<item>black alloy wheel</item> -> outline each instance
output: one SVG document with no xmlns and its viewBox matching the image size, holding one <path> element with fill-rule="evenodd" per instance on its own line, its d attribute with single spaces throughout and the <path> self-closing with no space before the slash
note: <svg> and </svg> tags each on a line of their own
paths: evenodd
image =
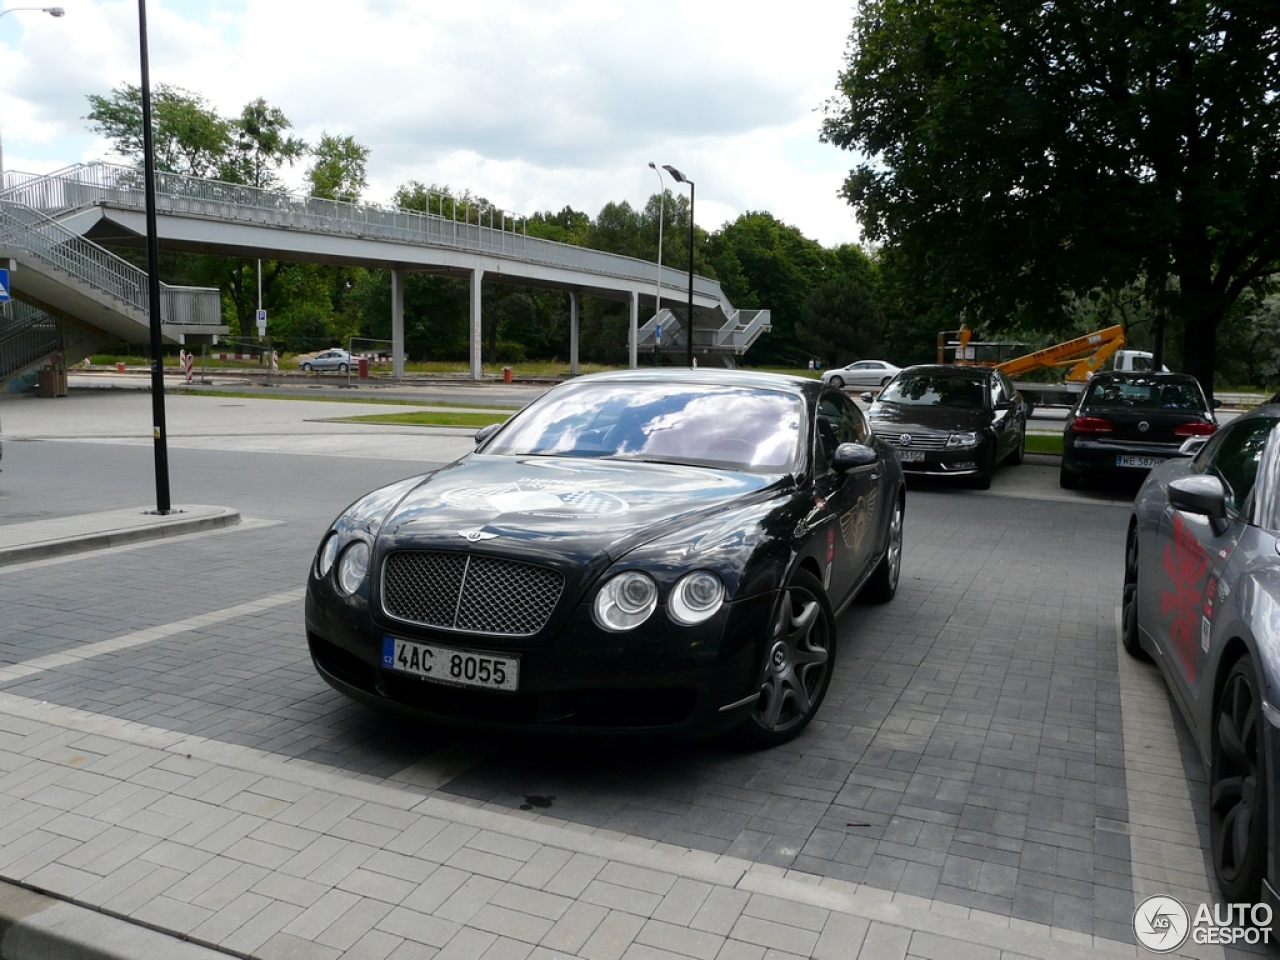
<svg viewBox="0 0 1280 960">
<path fill-rule="evenodd" d="M 836 636 L 834 615 L 821 582 L 807 571 L 798 571 L 789 585 L 782 592 L 761 670 L 760 693 L 753 713 L 736 731 L 740 740 L 752 747 L 768 747 L 785 743 L 799 734 L 817 713 L 828 688 L 834 666 Z"/>
<path fill-rule="evenodd" d="M 1146 659 L 1147 656 L 1139 641 L 1137 610 L 1139 558 L 1138 532 L 1136 524 L 1132 524 L 1127 535 L 1122 601 L 1122 643 L 1127 653 L 1135 658 Z"/>
<path fill-rule="evenodd" d="M 880 562 L 867 583 L 865 594 L 868 599 L 878 603 L 886 603 L 895 596 L 900 577 L 903 545 L 903 524 L 904 510 L 902 497 L 897 497 L 890 522 L 885 551 Z"/>
<path fill-rule="evenodd" d="M 1258 682 L 1250 657 L 1246 654 L 1234 663 L 1227 677 L 1215 715 L 1210 776 L 1210 827 L 1212 855 L 1217 881 L 1228 902 L 1259 902 L 1266 859 L 1267 843 L 1266 773 L 1263 746 L 1264 726 Z"/>
</svg>

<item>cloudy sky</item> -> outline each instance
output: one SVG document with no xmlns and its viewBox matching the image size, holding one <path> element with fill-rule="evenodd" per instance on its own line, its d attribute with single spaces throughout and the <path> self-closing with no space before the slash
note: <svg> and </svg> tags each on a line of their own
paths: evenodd
<svg viewBox="0 0 1280 960">
<path fill-rule="evenodd" d="M 350 136 L 370 148 L 367 199 L 384 201 L 408 179 L 472 190 L 519 214 L 570 206 L 593 215 L 610 199 L 641 205 L 659 186 L 648 161 L 676 166 L 697 182 L 697 222 L 710 230 L 748 210 L 767 210 L 828 246 L 858 239 L 851 210 L 836 194 L 853 158 L 817 141 L 822 106 L 834 90 L 851 23 L 854 0 L 806 0 L 753 7 L 722 0 L 147 0 L 152 84 L 169 83 L 202 95 L 223 115 L 233 115 L 259 95 L 283 110 L 302 138 L 314 142 L 322 131 Z M 52 0 L 65 6 L 64 18 L 19 11 L 0 18 L 0 131 L 5 169 L 39 173 L 106 155 L 108 145 L 87 128 L 88 95 L 139 81 L 137 0 Z M 0 10 L 41 0 L 0 0 Z"/>
</svg>

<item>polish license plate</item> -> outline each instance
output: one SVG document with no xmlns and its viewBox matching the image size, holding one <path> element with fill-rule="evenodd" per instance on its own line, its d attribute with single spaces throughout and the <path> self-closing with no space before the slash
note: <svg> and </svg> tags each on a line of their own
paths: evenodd
<svg viewBox="0 0 1280 960">
<path fill-rule="evenodd" d="M 916 450 L 899 450 L 898 455 L 900 462 L 908 463 L 913 462 L 923 462 L 925 458 L 924 451 Z"/>
<path fill-rule="evenodd" d="M 1154 468 L 1164 462 L 1163 458 L 1155 457 L 1128 455 L 1117 455 L 1117 467 L 1142 468 Z"/>
<path fill-rule="evenodd" d="M 516 692 L 518 688 L 520 661 L 518 657 L 494 655 L 424 643 L 384 635 L 382 663 L 383 667 L 418 676 L 426 680 L 450 685 Z"/>
</svg>

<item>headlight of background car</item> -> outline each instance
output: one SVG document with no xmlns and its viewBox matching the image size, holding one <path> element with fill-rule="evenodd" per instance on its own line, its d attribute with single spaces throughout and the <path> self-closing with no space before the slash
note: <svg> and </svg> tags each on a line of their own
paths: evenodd
<svg viewBox="0 0 1280 960">
<path fill-rule="evenodd" d="M 318 557 L 316 567 L 316 577 L 321 578 L 326 577 L 332 568 L 337 555 L 339 540 L 337 533 L 330 533 L 323 544 Z"/>
<path fill-rule="evenodd" d="M 971 431 L 962 433 L 952 434 L 948 437 L 947 447 L 969 447 L 976 446 L 980 441 L 980 435 L 976 432 Z"/>
<path fill-rule="evenodd" d="M 668 608 L 671 618 L 676 622 L 683 625 L 693 625 L 703 622 L 715 614 L 722 604 L 724 592 L 721 581 L 714 574 L 707 571 L 697 571 L 682 578 L 676 585 L 671 595 Z"/>
<path fill-rule="evenodd" d="M 338 563 L 337 578 L 338 585 L 341 591 L 349 595 L 355 593 L 363 581 L 368 570 L 369 556 L 369 547 L 367 543 L 361 540 L 355 540 L 344 550 Z"/>
<path fill-rule="evenodd" d="M 613 632 L 620 632 L 635 628 L 647 620 L 656 608 L 658 591 L 655 583 L 648 575 L 635 571 L 628 571 L 615 576 L 605 584 L 597 595 L 593 608 L 593 614 L 597 624 L 604 629 Z"/>
</svg>

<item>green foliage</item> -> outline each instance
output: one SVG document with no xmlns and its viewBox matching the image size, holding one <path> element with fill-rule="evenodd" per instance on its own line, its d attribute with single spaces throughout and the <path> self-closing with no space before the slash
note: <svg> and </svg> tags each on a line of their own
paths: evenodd
<svg viewBox="0 0 1280 960">
<path fill-rule="evenodd" d="M 1166 270 L 1179 278 L 1167 294 L 1168 307 L 1187 342 L 1186 367 L 1210 388 L 1218 328 L 1232 302 L 1280 263 L 1280 193 L 1274 186 L 1280 158 L 1280 29 L 1272 5 L 1246 0 L 1170 4 L 1153 0 L 1118 0 L 1109 4 L 1045 3 L 1035 0 L 866 0 L 855 15 L 848 63 L 824 124 L 823 139 L 866 156 L 846 181 L 845 190 L 870 238 L 897 250 L 938 305 L 970 322 L 1007 326 L 1031 317 L 1042 327 L 1065 328 L 1064 291 L 1118 290 L 1147 278 L 1161 291 Z"/>
<path fill-rule="evenodd" d="M 262 188 L 276 187 L 279 183 L 278 171 L 285 164 L 292 166 L 307 150 L 307 144 L 303 140 L 289 136 L 287 132 L 291 123 L 280 109 L 270 105 L 260 97 L 245 106 L 240 116 L 230 123 L 234 133 L 234 148 L 223 162 L 222 179 Z"/>
<path fill-rule="evenodd" d="M 306 172 L 312 196 L 338 201 L 357 202 L 367 184 L 366 165 L 370 151 L 350 136 L 335 136 L 324 132 L 312 152 L 313 162 Z"/>
<path fill-rule="evenodd" d="M 151 103 L 153 126 L 154 159 L 157 170 L 203 177 L 219 177 L 235 142 L 232 123 L 218 115 L 203 97 L 172 85 L 160 84 L 152 90 Z M 141 167 L 144 153 L 141 88 L 130 83 L 113 90 L 109 96 L 89 95 L 91 110 L 85 119 L 91 121 L 91 128 L 111 141 L 116 152 Z"/>
</svg>

